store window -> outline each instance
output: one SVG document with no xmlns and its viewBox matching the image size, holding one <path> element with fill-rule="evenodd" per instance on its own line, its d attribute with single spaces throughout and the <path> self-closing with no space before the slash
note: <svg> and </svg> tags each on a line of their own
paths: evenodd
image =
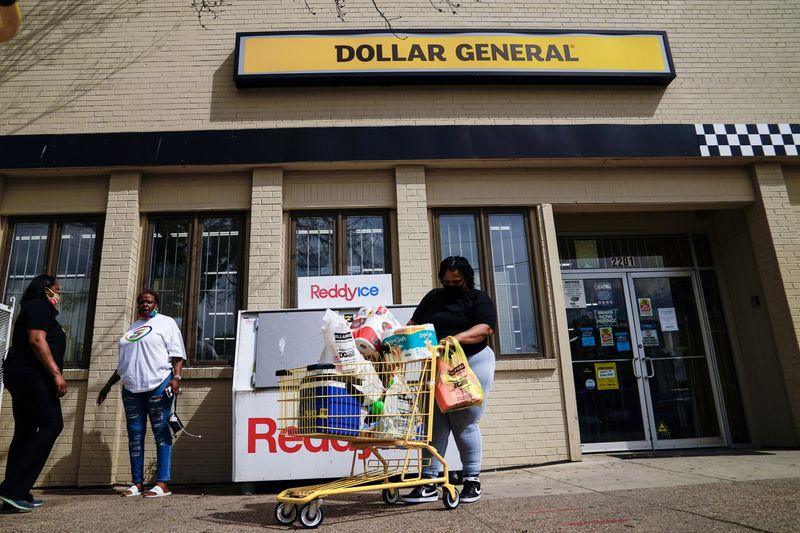
<svg viewBox="0 0 800 533">
<path fill-rule="evenodd" d="M 543 351 L 539 331 L 535 281 L 529 245 L 529 221 L 526 213 L 478 210 L 473 212 L 439 212 L 435 214 L 439 259 L 458 254 L 468 259 L 476 272 L 476 286 L 489 294 L 496 304 L 498 313 L 498 327 L 494 337 L 495 348 L 500 355 L 541 355 Z"/>
<path fill-rule="evenodd" d="M 391 272 L 388 240 L 388 216 L 384 213 L 358 213 L 336 212 L 335 213 L 313 214 L 296 213 L 292 217 L 293 252 L 292 259 L 293 283 L 298 277 L 341 275 L 356 275 L 383 274 Z M 292 298 L 293 304 L 296 297 L 293 290 Z"/>
<path fill-rule="evenodd" d="M 146 281 L 146 285 L 158 292 L 161 312 L 175 319 L 184 334 L 190 365 L 232 364 L 235 352 L 237 311 L 242 308 L 242 293 L 241 288 L 244 241 L 244 219 L 241 215 L 219 216 L 184 215 L 176 216 L 154 217 L 150 219 Z"/>
<path fill-rule="evenodd" d="M 24 290 L 33 278 L 42 273 L 54 274 L 61 286 L 61 299 L 58 319 L 67 334 L 67 345 L 65 356 L 65 367 L 88 367 L 91 347 L 91 337 L 94 306 L 90 304 L 95 301 L 102 221 L 97 218 L 89 219 L 49 218 L 11 221 L 10 230 L 10 246 L 7 251 L 8 260 L 3 289 L 3 301 L 8 303 L 12 297 L 16 299 L 17 307 Z"/>
</svg>

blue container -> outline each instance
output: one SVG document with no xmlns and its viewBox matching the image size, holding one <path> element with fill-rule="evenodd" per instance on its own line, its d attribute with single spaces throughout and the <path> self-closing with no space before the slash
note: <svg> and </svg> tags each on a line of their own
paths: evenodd
<svg viewBox="0 0 800 533">
<path fill-rule="evenodd" d="M 353 377 L 343 375 L 335 370 L 334 365 L 312 365 L 308 367 L 309 373 L 300 383 L 300 408 L 298 430 L 298 435 L 358 436 L 360 428 L 361 408 L 361 398 L 355 395 L 353 387 L 348 387 L 348 379 Z"/>
</svg>

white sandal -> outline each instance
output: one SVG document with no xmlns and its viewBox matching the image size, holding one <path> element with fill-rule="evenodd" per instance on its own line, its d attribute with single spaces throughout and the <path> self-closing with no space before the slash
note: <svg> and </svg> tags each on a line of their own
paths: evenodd
<svg viewBox="0 0 800 533">
<path fill-rule="evenodd" d="M 145 492 L 144 497 L 147 498 L 155 498 L 164 497 L 172 495 L 171 491 L 166 492 L 158 485 L 154 485 L 152 488 Z"/>
<path fill-rule="evenodd" d="M 139 489 L 136 484 L 132 485 L 122 493 L 122 497 L 129 497 L 140 496 L 141 494 L 140 490 Z"/>
</svg>

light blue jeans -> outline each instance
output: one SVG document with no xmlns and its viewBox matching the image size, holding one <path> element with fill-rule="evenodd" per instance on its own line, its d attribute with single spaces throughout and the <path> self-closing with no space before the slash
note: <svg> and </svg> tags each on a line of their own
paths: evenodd
<svg viewBox="0 0 800 533">
<path fill-rule="evenodd" d="M 470 367 L 478 379 L 484 392 L 484 400 L 480 405 L 447 413 L 442 413 L 434 401 L 434 409 L 431 445 L 436 448 L 440 455 L 444 456 L 447 448 L 449 436 L 452 431 L 460 456 L 464 476 L 478 476 L 481 470 L 482 448 L 482 437 L 478 423 L 485 409 L 495 372 L 495 354 L 491 348 L 487 347 L 468 359 Z M 428 477 L 437 477 L 441 466 L 438 460 L 423 451 L 423 457 L 431 458 L 431 464 L 423 469 L 423 476 Z"/>
<path fill-rule="evenodd" d="M 145 416 L 149 417 L 157 447 L 157 482 L 168 482 L 171 478 L 171 461 L 172 437 L 168 422 L 173 400 L 165 396 L 164 392 L 172 377 L 171 373 L 156 389 L 139 393 L 131 393 L 123 387 L 122 396 L 126 415 L 129 451 L 133 484 L 144 482 L 144 439 L 146 432 Z"/>
</svg>

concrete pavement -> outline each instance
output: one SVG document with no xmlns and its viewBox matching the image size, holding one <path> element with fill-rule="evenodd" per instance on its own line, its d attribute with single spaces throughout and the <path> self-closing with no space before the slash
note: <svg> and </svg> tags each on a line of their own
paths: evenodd
<svg viewBox="0 0 800 533">
<path fill-rule="evenodd" d="M 482 473 L 483 499 L 475 504 L 463 504 L 453 511 L 446 511 L 440 502 L 435 504 L 386 506 L 377 491 L 326 499 L 323 506 L 325 517 L 320 531 L 355 532 L 522 531 L 800 531 L 800 450 L 699 450 L 657 454 L 621 454 L 585 455 L 584 461 Z M 121 498 L 112 490 L 51 490 L 38 493 L 47 503 L 30 514 L 0 514 L 0 531 L 84 531 L 125 532 L 132 531 L 175 532 L 285 530 L 300 528 L 298 521 L 291 527 L 277 525 L 273 516 L 275 494 L 239 495 L 239 486 L 192 487 L 175 485 L 175 495 L 163 499 Z"/>
</svg>

